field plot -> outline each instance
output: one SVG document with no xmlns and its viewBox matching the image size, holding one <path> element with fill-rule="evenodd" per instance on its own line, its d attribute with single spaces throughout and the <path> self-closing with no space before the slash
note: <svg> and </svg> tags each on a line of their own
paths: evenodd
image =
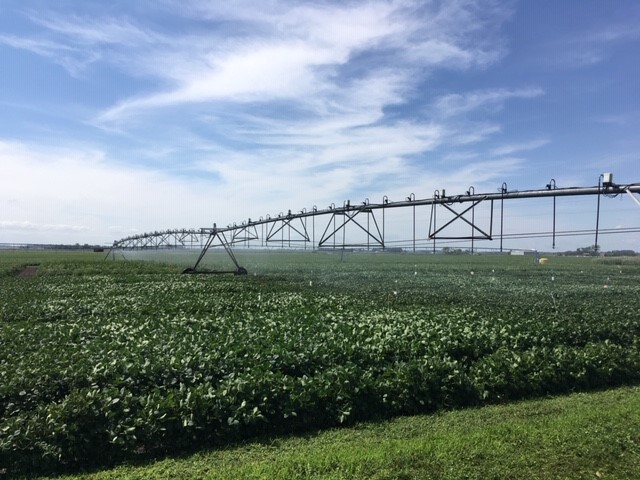
<svg viewBox="0 0 640 480">
<path fill-rule="evenodd" d="M 239 260 L 251 272 L 247 277 L 179 275 L 181 267 L 166 263 L 109 261 L 89 255 L 17 257 L 2 253 L 0 263 L 0 462 L 9 473 L 105 465 L 124 459 L 221 444 L 260 434 L 298 431 L 370 419 L 632 383 L 640 381 L 640 264 L 624 260 L 552 258 L 548 265 L 536 265 L 526 257 L 364 254 L 287 253 L 262 254 L 239 252 Z M 30 276 L 19 275 L 25 265 L 39 264 Z"/>
</svg>

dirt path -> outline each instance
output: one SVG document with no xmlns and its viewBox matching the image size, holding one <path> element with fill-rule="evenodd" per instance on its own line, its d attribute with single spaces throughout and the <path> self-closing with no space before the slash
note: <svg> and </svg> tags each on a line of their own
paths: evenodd
<svg viewBox="0 0 640 480">
<path fill-rule="evenodd" d="M 37 265 L 28 265 L 18 272 L 17 276 L 21 278 L 32 278 L 36 276 L 37 275 L 38 267 Z"/>
</svg>

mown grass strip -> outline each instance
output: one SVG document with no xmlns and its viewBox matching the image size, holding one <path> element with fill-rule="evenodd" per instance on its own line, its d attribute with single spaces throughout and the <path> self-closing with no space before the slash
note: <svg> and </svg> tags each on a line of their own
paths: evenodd
<svg viewBox="0 0 640 480">
<path fill-rule="evenodd" d="M 64 477 L 69 480 L 83 478 L 96 480 L 161 478 L 184 479 L 200 478 L 215 479 L 445 479 L 617 479 L 640 479 L 640 387 L 627 387 L 605 391 L 573 395 L 404 418 L 288 438 L 267 438 L 220 450 L 215 450 L 186 457 L 166 459 L 142 466 L 122 466 L 115 469 L 81 476 Z"/>
</svg>

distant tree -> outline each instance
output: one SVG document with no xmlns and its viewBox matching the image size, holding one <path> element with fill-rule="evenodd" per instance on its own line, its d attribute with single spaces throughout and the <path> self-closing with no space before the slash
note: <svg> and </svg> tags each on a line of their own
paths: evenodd
<svg viewBox="0 0 640 480">
<path fill-rule="evenodd" d="M 578 248 L 575 253 L 579 255 L 590 256 L 594 256 L 598 254 L 600 250 L 600 246 L 598 245 L 590 245 L 590 246 Z"/>
<path fill-rule="evenodd" d="M 463 250 L 458 248 L 459 249 L 448 247 L 444 247 L 443 246 L 442 251 L 444 254 L 451 254 L 458 255 L 464 253 L 464 251 Z"/>
<path fill-rule="evenodd" d="M 633 250 L 612 250 L 614 251 L 605 252 L 604 255 L 609 257 L 630 256 L 636 256 L 639 254 Z"/>
</svg>

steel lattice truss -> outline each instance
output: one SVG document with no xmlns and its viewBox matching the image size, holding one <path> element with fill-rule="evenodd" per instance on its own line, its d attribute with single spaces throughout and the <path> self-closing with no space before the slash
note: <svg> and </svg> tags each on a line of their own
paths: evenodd
<svg viewBox="0 0 640 480">
<path fill-rule="evenodd" d="M 385 212 L 389 209 L 413 209 L 413 249 L 416 249 L 415 220 L 415 207 L 430 206 L 429 231 L 426 240 L 433 241 L 434 251 L 438 240 L 490 240 L 499 239 L 501 252 L 503 238 L 533 238 L 543 236 L 552 236 L 554 248 L 556 236 L 579 235 L 595 235 L 596 246 L 599 234 L 612 232 L 599 229 L 600 200 L 602 196 L 611 197 L 627 195 L 640 207 L 640 201 L 634 194 L 640 193 L 640 183 L 621 185 L 613 184 L 611 174 L 602 174 L 596 187 L 581 187 L 557 188 L 553 179 L 544 189 L 519 191 L 509 191 L 505 182 L 497 192 L 476 194 L 472 186 L 465 194 L 450 196 L 436 190 L 431 198 L 416 199 L 414 193 L 402 201 L 391 201 L 385 196 L 381 203 L 370 203 L 368 199 L 360 204 L 351 204 L 348 200 L 339 208 L 333 204 L 325 209 L 314 208 L 293 213 L 290 209 L 287 214 L 247 221 L 222 227 L 217 226 L 194 229 L 176 229 L 131 236 L 114 242 L 112 249 L 202 249 L 195 266 L 187 271 L 194 272 L 209 248 L 217 246 L 224 248 L 236 266 L 236 273 L 247 273 L 238 263 L 231 248 L 235 244 L 266 246 L 277 244 L 288 247 L 303 245 L 304 247 L 341 249 L 355 247 L 384 249 L 389 247 L 385 241 Z M 553 232 L 508 235 L 504 233 L 504 201 L 528 198 L 553 198 Z M 586 230 L 557 232 L 555 227 L 556 211 L 556 198 L 560 197 L 598 195 L 595 230 Z M 489 225 L 481 227 L 475 220 L 475 210 L 479 205 L 488 203 L 490 207 Z M 471 229 L 471 234 L 462 236 L 450 233 L 452 223 L 466 223 Z M 350 242 L 346 234 L 348 225 L 364 234 L 365 242 Z M 499 231 L 494 233 L 494 202 L 499 204 Z M 444 210 L 448 216 L 445 222 L 438 224 L 439 210 Z M 316 224 L 325 225 L 320 238 L 316 243 Z M 640 232 L 635 229 L 617 229 L 616 233 Z"/>
</svg>

